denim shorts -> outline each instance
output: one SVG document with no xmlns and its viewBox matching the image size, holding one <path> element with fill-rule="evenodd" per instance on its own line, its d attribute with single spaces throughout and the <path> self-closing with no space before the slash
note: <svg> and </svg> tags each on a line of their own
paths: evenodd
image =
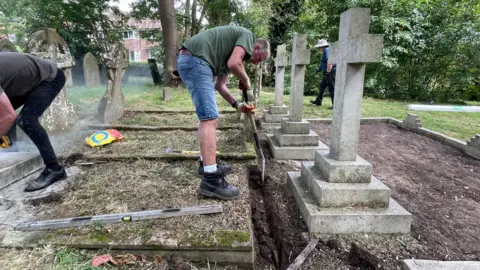
<svg viewBox="0 0 480 270">
<path fill-rule="evenodd" d="M 216 100 L 213 77 L 213 73 L 208 63 L 204 60 L 195 56 L 189 55 L 179 55 L 177 58 L 177 69 L 179 74 L 190 93 L 197 115 L 200 120 L 209 120 L 216 119 L 219 117 Z"/>
</svg>

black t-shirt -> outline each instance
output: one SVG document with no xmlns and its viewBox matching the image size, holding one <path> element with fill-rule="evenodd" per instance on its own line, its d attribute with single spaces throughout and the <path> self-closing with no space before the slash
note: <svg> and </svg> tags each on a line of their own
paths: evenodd
<svg viewBox="0 0 480 270">
<path fill-rule="evenodd" d="M 52 61 L 35 57 L 31 55 L 11 52 L 0 52 L 0 95 L 3 91 L 9 97 L 15 97 L 27 95 L 37 86 L 44 81 L 51 81 L 56 77 L 57 71 L 56 64 Z"/>
</svg>

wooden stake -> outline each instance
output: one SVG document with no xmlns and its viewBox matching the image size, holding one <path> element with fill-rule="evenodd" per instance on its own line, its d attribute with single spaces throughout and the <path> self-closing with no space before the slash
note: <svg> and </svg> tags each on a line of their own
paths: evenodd
<svg viewBox="0 0 480 270">
<path fill-rule="evenodd" d="M 129 125 L 107 125 L 97 124 L 95 125 L 89 125 L 88 128 L 91 129 L 99 130 L 114 129 L 122 131 L 170 131 L 174 130 L 193 131 L 197 131 L 199 126 L 151 126 Z M 243 125 L 238 125 L 219 126 L 216 130 L 223 130 L 242 129 Z"/>
<path fill-rule="evenodd" d="M 198 215 L 218 213 L 223 213 L 223 205 L 208 205 L 183 208 L 169 208 L 161 210 L 154 210 L 137 212 L 133 212 L 117 214 L 112 214 L 93 216 L 78 217 L 62 219 L 39 221 L 25 222 L 21 223 L 14 228 L 15 231 L 35 231 L 44 230 L 65 228 L 91 225 L 95 223 L 103 224 L 107 224 L 125 222 L 131 222 L 141 220 L 165 218 L 176 217 L 190 215 Z"/>
<path fill-rule="evenodd" d="M 289 270 L 295 270 L 299 268 L 304 261 L 315 248 L 318 243 L 319 240 L 318 239 L 314 239 L 309 242 L 309 243 L 304 249 L 296 258 L 292 264 L 286 269 Z"/>
</svg>

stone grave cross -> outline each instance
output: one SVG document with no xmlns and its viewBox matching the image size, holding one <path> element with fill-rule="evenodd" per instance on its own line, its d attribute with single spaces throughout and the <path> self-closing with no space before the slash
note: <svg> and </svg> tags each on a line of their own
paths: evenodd
<svg viewBox="0 0 480 270">
<path fill-rule="evenodd" d="M 284 80 L 285 68 L 288 64 L 288 59 L 286 51 L 286 45 L 282 44 L 284 45 L 281 45 L 277 46 L 277 52 L 275 60 L 276 73 L 275 76 L 275 93 L 274 106 L 279 107 L 283 107 L 284 84 Z"/>
<path fill-rule="evenodd" d="M 353 8 L 341 14 L 340 24 L 339 41 L 331 44 L 330 53 L 328 63 L 337 65 L 336 78 L 334 107 L 332 129 L 332 139 L 330 155 L 333 159 L 343 161 L 355 161 L 357 156 L 357 148 L 359 136 L 360 118 L 364 84 L 364 79 L 366 63 L 372 63 L 381 62 L 383 43 L 383 35 L 368 34 L 370 19 L 370 9 L 366 8 Z"/>
<path fill-rule="evenodd" d="M 289 122 L 302 122 L 303 118 L 303 107 L 304 85 L 306 67 L 310 62 L 310 50 L 306 49 L 307 45 L 307 34 L 299 34 L 294 36 L 292 48 L 291 63 L 291 80 L 289 118 Z"/>
</svg>

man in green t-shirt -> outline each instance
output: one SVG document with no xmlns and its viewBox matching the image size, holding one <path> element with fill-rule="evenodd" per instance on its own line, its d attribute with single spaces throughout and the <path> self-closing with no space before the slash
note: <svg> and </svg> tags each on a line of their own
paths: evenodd
<svg viewBox="0 0 480 270">
<path fill-rule="evenodd" d="M 270 45 L 266 39 L 256 39 L 252 32 L 242 27 L 234 26 L 220 26 L 200 33 L 185 41 L 178 53 L 177 62 L 178 72 L 189 91 L 200 122 L 198 133 L 200 143 L 201 157 L 199 172 L 203 177 L 199 193 L 204 196 L 228 200 L 237 198 L 240 192 L 238 188 L 227 183 L 224 177 L 232 171 L 229 165 L 216 165 L 216 130 L 218 123 L 218 112 L 215 95 L 215 88 L 225 100 L 240 112 L 253 112 L 254 106 L 241 102 L 237 102 L 227 88 L 228 77 L 230 73 L 236 76 L 246 87 L 250 89 L 250 80 L 244 69 L 243 61 L 248 61 L 254 64 L 259 64 L 270 56 Z"/>
</svg>

